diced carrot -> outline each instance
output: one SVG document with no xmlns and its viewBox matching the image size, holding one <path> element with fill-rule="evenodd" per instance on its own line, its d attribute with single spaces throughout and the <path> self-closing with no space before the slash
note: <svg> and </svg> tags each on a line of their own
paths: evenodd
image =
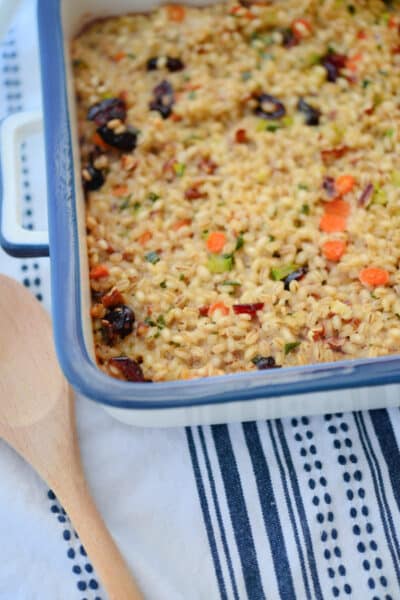
<svg viewBox="0 0 400 600">
<path fill-rule="evenodd" d="M 359 61 L 363 58 L 361 53 L 358 53 L 350 57 L 346 60 L 346 68 L 353 72 L 357 71 Z"/>
<path fill-rule="evenodd" d="M 357 39 L 362 40 L 367 39 L 367 33 L 363 30 L 359 30 L 357 34 Z"/>
<path fill-rule="evenodd" d="M 229 9 L 229 14 L 234 15 L 235 15 L 242 11 L 242 7 L 239 5 L 235 5 Z"/>
<path fill-rule="evenodd" d="M 172 113 L 170 117 L 170 120 L 174 122 L 178 122 L 182 121 L 183 117 L 182 116 L 175 113 Z"/>
<path fill-rule="evenodd" d="M 105 308 L 111 308 L 120 305 L 124 303 L 124 299 L 121 293 L 118 289 L 114 288 L 110 293 L 104 295 L 101 300 L 102 303 Z"/>
<path fill-rule="evenodd" d="M 298 18 L 293 21 L 291 28 L 293 35 L 299 40 L 309 37 L 312 33 L 312 27 L 311 23 L 307 20 L 302 18 Z"/>
<path fill-rule="evenodd" d="M 331 214 L 338 215 L 343 217 L 347 217 L 350 212 L 350 204 L 346 201 L 340 198 L 337 198 L 329 202 L 325 203 L 325 214 Z"/>
<path fill-rule="evenodd" d="M 210 252 L 215 253 L 220 253 L 222 250 L 226 242 L 226 235 L 222 232 L 213 232 L 208 236 L 207 243 L 207 247 Z"/>
<path fill-rule="evenodd" d="M 152 237 L 152 233 L 149 231 L 145 231 L 143 234 L 142 233 L 138 239 L 139 243 L 144 246 Z"/>
<path fill-rule="evenodd" d="M 346 218 L 340 215 L 325 213 L 322 217 L 320 221 L 320 228 L 322 231 L 327 233 L 340 232 L 344 231 L 346 228 Z"/>
<path fill-rule="evenodd" d="M 114 186 L 112 189 L 113 195 L 117 197 L 123 197 L 128 195 L 128 186 L 126 185 L 117 185 L 119 186 Z"/>
<path fill-rule="evenodd" d="M 91 269 L 90 274 L 90 278 L 96 280 L 100 279 L 109 275 L 109 271 L 106 265 L 96 265 Z"/>
<path fill-rule="evenodd" d="M 116 53 L 113 58 L 114 61 L 117 62 L 121 61 L 122 59 L 126 57 L 126 53 L 122 51 Z"/>
<path fill-rule="evenodd" d="M 235 141 L 240 144 L 243 144 L 248 142 L 247 133 L 245 129 L 238 129 L 235 134 Z"/>
<path fill-rule="evenodd" d="M 173 230 L 176 231 L 185 226 L 187 226 L 191 224 L 191 220 L 189 219 L 181 219 L 177 221 L 172 227 Z"/>
<path fill-rule="evenodd" d="M 203 306 L 199 308 L 199 316 L 205 317 L 209 315 L 208 314 L 210 307 L 208 306 Z"/>
<path fill-rule="evenodd" d="M 387 284 L 389 280 L 389 273 L 385 269 L 373 267 L 368 267 L 361 270 L 359 274 L 359 279 L 362 284 L 371 287 L 383 286 Z"/>
<path fill-rule="evenodd" d="M 225 316 L 229 314 L 230 310 L 223 302 L 218 302 L 211 305 L 208 311 L 208 316 L 212 316 L 217 310 L 219 311 Z"/>
<path fill-rule="evenodd" d="M 183 22 L 185 18 L 186 12 L 184 7 L 180 5 L 169 5 L 166 7 L 168 18 L 169 20 L 175 22 L 179 22 L 177 23 Z"/>
<path fill-rule="evenodd" d="M 322 249 L 323 254 L 327 260 L 335 262 L 339 261 L 343 255 L 346 249 L 346 242 L 339 240 L 329 240 L 323 244 Z"/>
<path fill-rule="evenodd" d="M 112 147 L 107 144 L 106 144 L 99 134 L 96 132 L 95 132 L 92 137 L 92 142 L 97 146 L 103 149 L 103 150 L 107 150 L 111 148 Z"/>
<path fill-rule="evenodd" d="M 342 196 L 350 192 L 353 188 L 355 184 L 355 178 L 351 175 L 341 175 L 336 179 L 335 184 L 335 189 L 338 195 Z"/>
<path fill-rule="evenodd" d="M 388 27 L 391 29 L 396 29 L 398 25 L 398 21 L 394 15 L 392 15 L 388 20 Z"/>
</svg>

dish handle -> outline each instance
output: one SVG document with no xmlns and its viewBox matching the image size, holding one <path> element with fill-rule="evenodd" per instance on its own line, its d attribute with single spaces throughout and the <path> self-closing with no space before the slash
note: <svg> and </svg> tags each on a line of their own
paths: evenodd
<svg viewBox="0 0 400 600">
<path fill-rule="evenodd" d="M 7 253 L 15 257 L 21 258 L 45 256 L 49 255 L 48 231 L 33 231 L 22 227 L 20 216 L 20 201 L 21 193 L 19 177 L 20 169 L 20 143 L 29 136 L 42 131 L 42 114 L 38 111 L 17 113 L 7 117 L 1 124 L 0 137 L 0 178 L 1 184 L 0 201 L 1 207 L 0 230 L 0 244 Z"/>
</svg>

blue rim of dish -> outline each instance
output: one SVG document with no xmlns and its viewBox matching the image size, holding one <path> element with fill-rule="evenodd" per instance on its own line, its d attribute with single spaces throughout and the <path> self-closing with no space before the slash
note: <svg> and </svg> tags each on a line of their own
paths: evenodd
<svg viewBox="0 0 400 600">
<path fill-rule="evenodd" d="M 203 405 L 209 405 L 322 391 L 397 383 L 400 379 L 400 357 L 392 356 L 286 368 L 270 371 L 247 372 L 216 377 L 148 384 L 137 384 L 120 381 L 105 374 L 95 365 L 85 346 L 80 301 L 80 270 L 72 149 L 67 96 L 63 38 L 60 8 L 61 0 L 38 0 L 38 17 L 45 129 L 50 249 L 52 264 L 52 304 L 56 350 L 65 375 L 78 392 L 98 402 L 111 407 L 129 409 L 157 409 L 186 408 Z M 64 175 L 59 166 L 67 166 L 70 187 L 60 185 Z"/>
</svg>

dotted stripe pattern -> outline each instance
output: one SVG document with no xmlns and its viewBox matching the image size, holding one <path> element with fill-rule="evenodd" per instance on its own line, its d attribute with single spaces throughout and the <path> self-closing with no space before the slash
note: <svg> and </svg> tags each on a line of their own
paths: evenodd
<svg viewBox="0 0 400 600">
<path fill-rule="evenodd" d="M 324 546 L 323 556 L 327 565 L 327 574 L 334 584 L 330 590 L 333 598 L 338 598 L 343 590 L 345 596 L 352 595 L 352 587 L 345 579 L 347 572 L 341 561 L 342 552 L 338 540 L 338 532 L 334 525 L 335 515 L 331 507 L 332 498 L 329 492 L 328 480 L 323 474 L 323 465 L 318 456 L 318 451 L 314 441 L 314 434 L 311 427 L 311 419 L 306 416 L 299 419 L 295 418 L 291 420 L 295 440 L 299 446 L 299 454 L 304 459 L 303 466 L 304 471 L 309 474 L 308 487 L 313 492 L 312 503 L 315 508 L 315 517 L 318 524 L 323 526 L 320 539 Z"/>
<path fill-rule="evenodd" d="M 62 528 L 62 538 L 69 545 L 66 554 L 72 565 L 71 570 L 77 579 L 76 585 L 78 590 L 90 594 L 90 599 L 86 595 L 82 600 L 103 600 L 97 595 L 100 585 L 95 577 L 93 567 L 88 560 L 86 552 L 84 548 L 80 542 L 78 534 L 73 530 L 71 522 L 65 511 L 62 507 L 53 491 L 49 490 L 47 494 L 51 504 L 50 509 L 52 513 L 56 516 L 57 520 Z"/>
<path fill-rule="evenodd" d="M 356 549 L 361 554 L 369 554 L 369 558 L 363 559 L 362 566 L 367 575 L 367 585 L 370 590 L 374 590 L 371 600 L 392 600 L 391 595 L 377 596 L 374 591 L 385 592 L 388 584 L 387 578 L 383 573 L 383 562 L 378 552 L 378 545 L 374 537 L 374 526 L 371 521 L 370 512 L 366 500 L 366 492 L 362 484 L 363 474 L 361 470 L 357 465 L 358 459 L 353 450 L 350 427 L 341 413 L 333 415 L 324 415 L 327 431 L 333 438 L 333 447 L 337 455 L 337 461 L 342 470 L 342 477 L 346 487 L 346 497 L 349 502 L 349 516 L 353 522 L 352 532 L 356 539 Z M 374 577 L 370 574 L 374 571 Z"/>
</svg>

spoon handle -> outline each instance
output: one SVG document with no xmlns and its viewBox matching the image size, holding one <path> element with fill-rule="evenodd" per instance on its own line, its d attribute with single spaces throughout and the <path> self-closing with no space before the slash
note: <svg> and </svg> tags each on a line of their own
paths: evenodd
<svg viewBox="0 0 400 600">
<path fill-rule="evenodd" d="M 67 512 L 94 567 L 107 593 L 110 600 L 145 600 L 142 595 L 125 562 L 112 537 L 108 531 L 94 503 L 82 474 L 82 478 L 76 478 L 68 488 L 68 492 L 63 486 L 64 494 L 55 490 L 60 501 Z"/>
</svg>

